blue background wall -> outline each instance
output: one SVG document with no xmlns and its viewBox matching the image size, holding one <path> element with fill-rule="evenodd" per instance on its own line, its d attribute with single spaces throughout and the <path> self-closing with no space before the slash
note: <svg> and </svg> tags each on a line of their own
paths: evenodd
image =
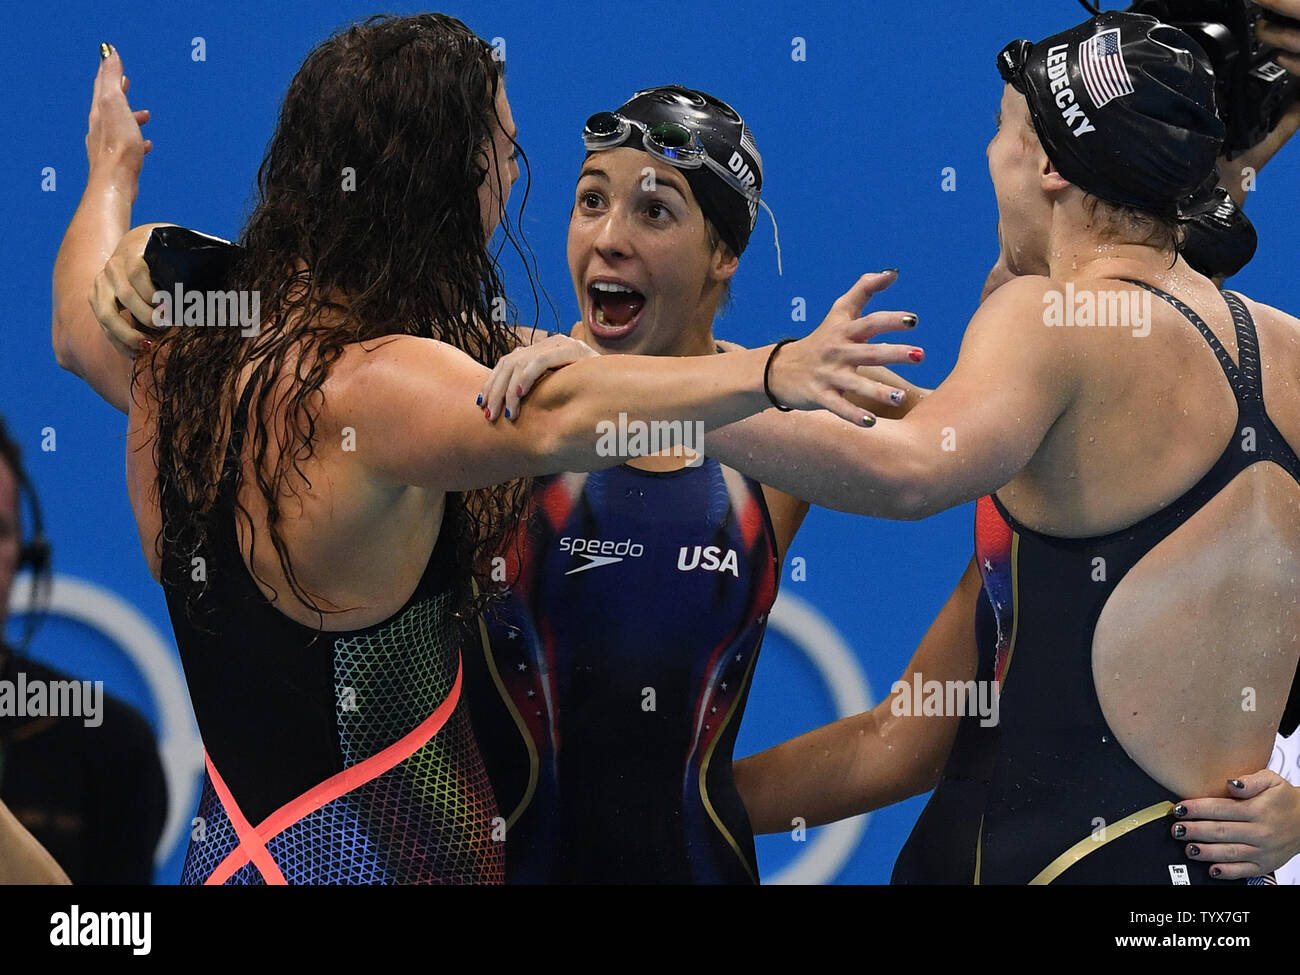
<svg viewBox="0 0 1300 975">
<path fill-rule="evenodd" d="M 711 91 L 734 104 L 753 128 L 766 165 L 765 197 L 779 220 L 785 274 L 778 277 L 769 221 L 762 215 L 717 334 L 747 344 L 763 344 L 791 332 L 791 300 L 805 297 L 812 322 L 860 272 L 898 265 L 903 273 L 880 306 L 915 309 L 928 361 L 908 374 L 935 386 L 955 361 L 959 340 L 996 253 L 994 204 L 984 158 L 1001 87 L 992 59 L 1012 37 L 1040 38 L 1084 19 L 1074 0 L 944 4 L 790 3 L 490 3 L 463 1 L 448 9 L 484 37 L 505 41 L 509 95 L 534 176 L 523 224 L 563 323 L 576 315 L 564 257 L 565 227 L 581 151 L 577 133 L 588 114 L 617 106 L 638 87 L 677 82 Z M 0 334 L 0 408 L 22 445 L 44 505 L 58 571 L 112 589 L 171 637 L 163 602 L 140 554 L 123 484 L 123 418 L 55 364 L 48 342 L 51 262 L 85 181 L 84 123 L 101 39 L 117 45 L 132 80 L 131 103 L 154 112 L 135 222 L 169 220 L 234 237 L 247 211 L 252 181 L 286 85 L 308 49 L 343 23 L 382 8 L 339 0 L 310 4 L 137 2 L 66 3 L 41 11 L 5 5 L 3 76 L 8 134 L 0 165 L 7 320 Z M 854 649 L 877 696 L 887 690 L 952 587 L 969 555 L 971 511 L 967 507 L 908 526 L 813 511 L 789 554 L 806 559 L 807 580 L 783 585 L 819 608 Z M 761 663 L 737 754 L 746 754 L 835 717 L 828 693 L 804 656 L 775 634 Z M 1292 148 L 1264 172 L 1249 208 L 1261 234 L 1261 255 L 1233 284 L 1261 300 L 1293 307 L 1300 296 L 1288 226 L 1294 226 L 1300 151 Z M 160 724 L 158 708 L 138 670 L 114 643 L 78 624 L 55 618 L 39 633 L 32 653 L 84 677 L 101 680 Z M 838 880 L 883 883 L 923 800 L 877 813 Z M 802 850 L 786 835 L 760 843 L 762 870 L 768 876 Z M 508 282 L 523 314 L 531 314 L 524 277 L 507 261 Z M 175 881 L 180 859 L 172 853 L 159 866 L 159 882 Z M 41 429 L 56 428 L 57 450 L 41 451 Z M 56 190 L 42 191 L 42 168 L 56 169 Z M 206 41 L 206 62 L 190 58 L 195 36 Z M 945 166 L 956 170 L 956 192 L 941 189 Z M 795 37 L 806 43 L 806 61 L 791 59 Z"/>
</svg>

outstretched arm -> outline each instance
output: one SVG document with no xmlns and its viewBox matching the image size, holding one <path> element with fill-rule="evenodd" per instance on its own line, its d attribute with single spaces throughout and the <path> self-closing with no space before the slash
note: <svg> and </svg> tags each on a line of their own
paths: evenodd
<svg viewBox="0 0 1300 975">
<path fill-rule="evenodd" d="M 938 782 L 957 730 L 958 717 L 895 714 L 892 693 L 870 711 L 829 724 L 733 764 L 735 781 L 756 833 L 787 831 L 797 816 L 812 827 L 889 805 L 930 789 Z M 971 681 L 976 673 L 975 610 L 982 580 L 973 559 L 944 607 L 929 628 L 901 680 L 910 689 L 914 674 L 924 681 Z"/>
<path fill-rule="evenodd" d="M 623 463 L 629 456 L 658 450 L 641 437 L 641 445 L 616 445 L 611 430 L 618 424 L 679 424 L 677 431 L 689 436 L 742 418 L 769 406 L 763 378 L 771 347 L 709 357 L 615 356 L 589 357 L 550 374 L 531 393 L 529 407 L 508 423 L 489 423 L 483 405 L 490 401 L 489 386 L 506 382 L 448 344 L 410 336 L 396 336 L 349 346 L 332 368 L 323 390 L 328 422 L 352 429 L 357 458 L 384 481 L 449 490 L 467 490 L 517 477 L 554 472 L 594 470 Z M 799 410 L 831 409 L 841 416 L 861 415 L 845 397 L 868 383 L 855 372 L 858 365 L 875 354 L 867 338 L 899 326 L 902 312 L 878 312 L 859 318 L 861 307 L 893 278 L 866 274 L 836 304 L 815 332 L 783 348 L 772 364 L 769 384 L 774 395 Z M 683 438 L 683 447 L 699 448 Z"/>
<path fill-rule="evenodd" d="M 987 494 L 1007 484 L 1030 460 L 1054 422 L 1066 410 L 1074 395 L 1075 381 L 1067 347 L 1044 323 L 1044 298 L 1054 286 L 1048 278 L 1026 275 L 1007 282 L 984 302 L 967 328 L 956 366 L 950 376 L 901 420 L 882 420 L 870 429 L 856 428 L 824 414 L 787 416 L 765 413 L 708 435 L 705 453 L 775 488 L 820 505 L 854 513 L 905 520 L 920 518 Z"/>
<path fill-rule="evenodd" d="M 128 229 L 144 155 L 153 145 L 139 131 L 150 115 L 146 110 L 132 111 L 125 96 L 129 86 L 116 50 L 102 61 L 95 81 L 86 145 L 90 168 L 86 188 L 57 254 L 53 275 L 52 345 L 59 365 L 81 377 L 108 402 L 125 413 L 129 402 L 132 365 L 105 336 L 87 302 L 95 279 Z"/>
</svg>

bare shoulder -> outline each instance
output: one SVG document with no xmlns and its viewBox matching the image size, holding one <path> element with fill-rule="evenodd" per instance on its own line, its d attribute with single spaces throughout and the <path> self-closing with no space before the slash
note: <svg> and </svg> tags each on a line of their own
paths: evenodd
<svg viewBox="0 0 1300 975">
<path fill-rule="evenodd" d="M 1052 323 L 1071 290 L 1065 283 L 1045 276 L 1025 275 L 1007 282 L 982 303 L 966 329 L 959 358 L 1002 356 L 1014 361 L 1017 368 L 1055 369 L 1066 351 L 1076 343 L 1058 341 L 1057 329 L 1044 327 Z"/>
<path fill-rule="evenodd" d="M 1028 337 L 1042 337 L 1045 309 L 1049 308 L 1057 295 L 1065 293 L 1066 285 L 1046 276 L 1026 275 L 1016 277 L 999 288 L 985 299 L 972 319 L 967 331 L 968 336 L 973 332 L 985 335 L 1014 337 L 1018 342 Z"/>
<path fill-rule="evenodd" d="M 1031 305 L 1041 307 L 1044 303 L 1044 296 L 1055 291 L 1062 291 L 1065 287 L 1065 283 L 1044 275 L 1020 275 L 1010 280 L 987 297 L 980 307 L 980 311 L 1004 309 Z"/>
<path fill-rule="evenodd" d="M 465 353 L 451 345 L 434 339 L 408 335 L 394 335 L 347 345 L 332 367 L 323 387 L 327 396 L 346 397 L 378 392 L 388 384 L 408 384 L 414 380 L 434 386 L 444 382 L 456 383 L 471 375 L 485 375 L 487 370 Z"/>
</svg>

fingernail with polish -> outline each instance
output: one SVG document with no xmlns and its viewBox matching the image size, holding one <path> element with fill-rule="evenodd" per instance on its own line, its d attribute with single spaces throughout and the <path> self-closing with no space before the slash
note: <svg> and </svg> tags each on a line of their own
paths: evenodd
<svg viewBox="0 0 1300 975">
<path fill-rule="evenodd" d="M 521 384 L 516 385 L 516 395 L 522 397 L 523 395 L 523 389 Z"/>
<path fill-rule="evenodd" d="M 112 46 L 105 42 L 101 42 L 99 50 L 100 52 L 101 60 L 105 60 L 111 56 L 112 52 Z"/>
<path fill-rule="evenodd" d="M 896 405 L 900 405 L 904 402 L 906 395 L 904 391 L 900 390 L 890 391 L 889 398 L 892 403 Z"/>
<path fill-rule="evenodd" d="M 1187 807 L 1183 804 L 1179 804 L 1174 807 L 1173 813 L 1176 817 L 1182 817 L 1187 815 Z"/>
<path fill-rule="evenodd" d="M 145 350 L 150 350 L 152 347 L 152 341 L 146 338 L 141 341 L 141 347 Z"/>
<path fill-rule="evenodd" d="M 914 348 L 908 352 L 908 358 L 915 363 L 920 363 L 924 358 L 924 354 L 923 350 Z"/>
<path fill-rule="evenodd" d="M 917 325 L 918 320 L 916 316 L 911 314 L 904 315 L 902 322 L 903 326 L 908 329 L 913 328 Z"/>
<path fill-rule="evenodd" d="M 1244 784 L 1241 780 L 1237 779 L 1230 779 L 1229 784 L 1235 789 L 1242 790 L 1245 788 Z"/>
<path fill-rule="evenodd" d="M 507 420 L 511 418 L 511 413 L 508 407 L 504 411 L 504 416 Z"/>
<path fill-rule="evenodd" d="M 876 417 L 870 414 L 864 414 L 862 418 L 862 425 L 867 428 L 873 427 L 876 423 Z"/>
<path fill-rule="evenodd" d="M 1173 828 L 1173 834 L 1175 838 L 1180 839 L 1186 835 L 1186 826 L 1180 823 L 1175 825 Z"/>
<path fill-rule="evenodd" d="M 896 268 L 887 268 L 878 273 L 885 274 L 898 274 L 900 269 Z"/>
<path fill-rule="evenodd" d="M 484 411 L 485 418 L 490 420 L 491 418 L 490 408 L 485 406 Z"/>
<path fill-rule="evenodd" d="M 1190 844 L 1187 851 L 1188 855 L 1195 857 L 1200 855 L 1200 849 L 1198 845 L 1194 844 Z"/>
<path fill-rule="evenodd" d="M 483 398 L 481 394 L 476 398 L 476 405 L 481 407 L 483 402 Z"/>
<path fill-rule="evenodd" d="M 1221 876 L 1222 872 L 1221 868 L 1217 866 L 1211 868 L 1210 872 L 1211 876 L 1217 878 Z"/>
</svg>

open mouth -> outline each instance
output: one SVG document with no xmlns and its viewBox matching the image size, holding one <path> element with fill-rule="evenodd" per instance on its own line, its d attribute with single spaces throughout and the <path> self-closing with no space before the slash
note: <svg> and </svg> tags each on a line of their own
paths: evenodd
<svg viewBox="0 0 1300 975">
<path fill-rule="evenodd" d="M 588 287 L 589 308 L 588 325 L 595 337 L 606 339 L 614 339 L 624 337 L 635 329 L 646 302 L 645 296 L 629 286 L 620 282 L 602 280 L 592 282 Z"/>
</svg>

